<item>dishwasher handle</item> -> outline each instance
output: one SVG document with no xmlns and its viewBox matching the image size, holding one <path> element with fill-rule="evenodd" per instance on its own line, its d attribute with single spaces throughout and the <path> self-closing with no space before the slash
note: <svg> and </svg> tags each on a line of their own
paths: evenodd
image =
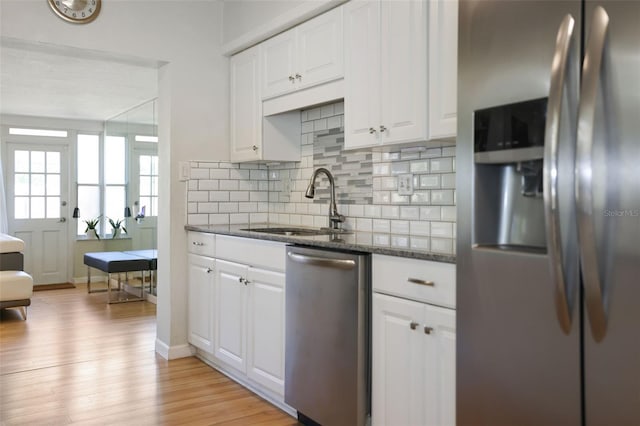
<svg viewBox="0 0 640 426">
<path fill-rule="evenodd" d="M 315 256 L 311 256 L 299 254 L 288 251 L 287 254 L 290 259 L 295 262 L 315 266 L 327 267 L 340 269 L 347 270 L 352 269 L 356 267 L 356 263 L 354 260 L 344 259 L 336 259 L 319 257 Z"/>
</svg>

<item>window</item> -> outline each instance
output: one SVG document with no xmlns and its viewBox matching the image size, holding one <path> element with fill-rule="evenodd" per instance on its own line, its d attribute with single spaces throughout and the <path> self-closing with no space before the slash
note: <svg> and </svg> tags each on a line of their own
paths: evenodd
<svg viewBox="0 0 640 426">
<path fill-rule="evenodd" d="M 145 216 L 157 216 L 158 206 L 158 155 L 139 155 L 139 175 L 140 209 L 145 208 Z"/>
<path fill-rule="evenodd" d="M 61 161 L 60 152 L 54 152 L 31 150 L 16 150 L 14 154 L 14 218 L 19 219 L 48 219 L 60 217 L 61 190 Z"/>
<path fill-rule="evenodd" d="M 40 136 L 51 137 L 66 138 L 68 134 L 67 131 L 41 129 L 13 128 L 9 128 L 9 135 L 34 136 Z"/>
<path fill-rule="evenodd" d="M 122 136 L 107 136 L 104 140 L 103 149 L 101 149 L 99 135 L 78 134 L 77 143 L 78 206 L 81 214 L 77 229 L 78 235 L 83 234 L 86 227 L 84 220 L 94 219 L 102 214 L 99 233 L 103 235 L 111 231 L 107 218 L 117 220 L 123 218 L 126 201 L 127 186 L 126 181 L 127 159 L 126 138 Z"/>
</svg>

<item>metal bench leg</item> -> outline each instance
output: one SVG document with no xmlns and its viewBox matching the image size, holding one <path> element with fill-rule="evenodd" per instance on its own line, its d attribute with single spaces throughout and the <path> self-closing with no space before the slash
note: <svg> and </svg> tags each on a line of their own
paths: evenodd
<svg viewBox="0 0 640 426">
<path fill-rule="evenodd" d="M 87 285 L 88 293 L 91 293 L 91 274 L 90 269 L 91 269 L 88 265 L 87 267 Z"/>
</svg>

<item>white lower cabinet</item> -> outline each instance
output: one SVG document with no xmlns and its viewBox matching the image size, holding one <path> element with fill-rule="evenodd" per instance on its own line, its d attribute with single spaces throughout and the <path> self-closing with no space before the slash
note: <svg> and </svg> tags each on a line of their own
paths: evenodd
<svg viewBox="0 0 640 426">
<path fill-rule="evenodd" d="M 188 254 L 188 274 L 189 278 L 188 295 L 189 316 L 188 327 L 188 339 L 191 344 L 204 351 L 209 353 L 213 353 L 213 337 L 212 322 L 214 279 L 213 271 L 215 262 L 213 258 L 194 254 Z"/>
<path fill-rule="evenodd" d="M 376 426 L 389 425 L 443 426 L 455 424 L 455 310 L 374 292 L 372 314 L 372 424 Z"/>
<path fill-rule="evenodd" d="M 285 273 L 266 270 L 228 261 L 216 260 L 215 276 L 214 337 L 214 355 L 217 359 L 247 375 L 248 378 L 279 394 L 284 395 L 284 287 Z"/>
<path fill-rule="evenodd" d="M 407 425 L 436 426 L 455 425 L 455 310 L 376 293 L 373 294 L 372 378 L 372 424 L 377 425 Z"/>
</svg>

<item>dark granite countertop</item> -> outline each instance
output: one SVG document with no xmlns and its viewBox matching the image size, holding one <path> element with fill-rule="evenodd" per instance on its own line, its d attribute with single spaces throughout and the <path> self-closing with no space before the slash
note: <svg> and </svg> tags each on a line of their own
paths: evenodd
<svg viewBox="0 0 640 426">
<path fill-rule="evenodd" d="M 271 227 L 285 227 L 290 225 L 268 224 L 263 224 L 241 225 L 185 225 L 186 231 L 192 231 L 258 239 L 342 250 L 348 250 L 403 257 L 449 263 L 456 263 L 456 256 L 392 245 L 392 241 L 396 241 L 410 238 L 405 235 L 384 234 L 389 238 L 373 238 L 381 235 L 368 232 L 353 231 L 353 233 L 344 233 L 329 235 L 301 236 L 291 236 L 252 231 L 245 229 Z M 298 229 L 303 227 L 294 226 Z"/>
</svg>

